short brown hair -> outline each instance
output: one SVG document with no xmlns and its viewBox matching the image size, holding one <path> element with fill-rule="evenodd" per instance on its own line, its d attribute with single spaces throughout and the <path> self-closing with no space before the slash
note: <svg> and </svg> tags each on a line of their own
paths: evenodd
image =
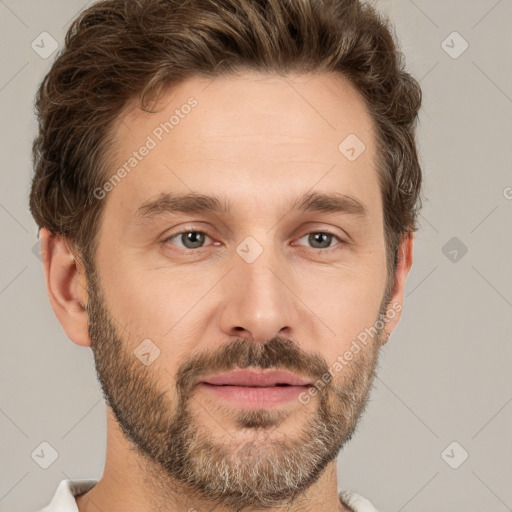
<svg viewBox="0 0 512 512">
<path fill-rule="evenodd" d="M 422 178 L 415 140 L 415 127 L 422 97 L 419 83 L 404 70 L 404 60 L 390 21 L 369 4 L 354 0 L 104 0 L 96 3 L 80 14 L 67 32 L 64 47 L 40 86 L 35 100 L 40 130 L 33 144 L 34 175 L 30 197 L 30 210 L 38 225 L 72 240 L 88 269 L 93 263 L 103 203 L 92 194 L 108 177 L 108 150 L 113 123 L 129 100 L 140 99 L 141 109 L 162 91 L 188 78 L 199 75 L 213 77 L 249 70 L 268 72 L 338 73 L 348 79 L 364 98 L 377 128 L 377 166 L 383 201 L 387 258 L 388 280 L 394 277 L 398 245 L 402 236 L 417 230 L 417 216 L 421 206 L 420 191 Z"/>
</svg>

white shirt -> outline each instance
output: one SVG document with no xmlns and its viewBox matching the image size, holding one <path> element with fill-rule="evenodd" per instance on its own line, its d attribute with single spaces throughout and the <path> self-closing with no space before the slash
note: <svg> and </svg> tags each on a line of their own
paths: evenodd
<svg viewBox="0 0 512 512">
<path fill-rule="evenodd" d="M 60 482 L 50 504 L 37 512 L 79 512 L 76 502 L 75 496 L 83 494 L 90 490 L 96 484 L 98 480 L 89 479 L 77 480 L 66 479 Z M 356 493 L 345 491 L 340 491 L 339 496 L 340 500 L 343 504 L 354 512 L 378 512 L 370 502 Z"/>
</svg>

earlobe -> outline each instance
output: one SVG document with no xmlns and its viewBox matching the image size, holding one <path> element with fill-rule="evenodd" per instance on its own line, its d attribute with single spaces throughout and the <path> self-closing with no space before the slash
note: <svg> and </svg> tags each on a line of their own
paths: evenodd
<svg viewBox="0 0 512 512">
<path fill-rule="evenodd" d="M 82 346 L 90 346 L 91 342 L 88 332 L 88 315 L 85 308 L 87 301 L 87 282 L 83 267 L 73 254 L 62 236 L 53 234 L 43 227 L 40 232 L 40 243 L 45 279 L 49 300 L 54 311 L 67 336 L 75 343 Z"/>
</svg>

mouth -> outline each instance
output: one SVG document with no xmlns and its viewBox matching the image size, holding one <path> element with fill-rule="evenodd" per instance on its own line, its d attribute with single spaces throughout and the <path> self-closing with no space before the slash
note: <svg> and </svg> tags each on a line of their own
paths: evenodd
<svg viewBox="0 0 512 512">
<path fill-rule="evenodd" d="M 243 369 L 237 369 L 206 378 L 203 382 L 212 385 L 227 385 L 236 386 L 259 387 L 284 386 L 304 386 L 313 384 L 311 380 L 287 371 L 281 370 L 265 370 Z"/>
<path fill-rule="evenodd" d="M 307 390 L 313 384 L 310 379 L 283 370 L 260 370 L 238 369 L 232 371 L 219 374 L 205 379 L 198 384 L 199 388 L 216 398 L 227 401 L 241 408 L 268 408 L 284 404 L 298 398 L 299 394 Z"/>
</svg>

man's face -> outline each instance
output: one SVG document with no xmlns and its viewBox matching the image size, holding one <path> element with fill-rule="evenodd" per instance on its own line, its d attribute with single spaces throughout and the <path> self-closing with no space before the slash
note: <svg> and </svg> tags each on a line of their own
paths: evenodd
<svg viewBox="0 0 512 512">
<path fill-rule="evenodd" d="M 382 328 L 349 359 L 344 356 L 364 329 L 373 328 L 388 306 L 384 300 L 386 276 L 382 202 L 374 163 L 376 148 L 372 122 L 361 97 L 348 83 L 334 76 L 246 76 L 188 80 L 162 98 L 155 114 L 128 107 L 116 128 L 114 173 L 133 157 L 127 173 L 106 196 L 95 262 L 96 276 L 89 276 L 89 328 L 98 374 L 104 393 L 124 434 L 137 447 L 160 480 L 176 480 L 209 499 L 238 507 L 276 504 L 310 487 L 352 434 L 369 393 L 380 346 L 387 339 Z M 232 386 L 212 386 L 202 382 L 220 373 L 240 368 L 286 370 L 317 386 L 273 386 L 257 392 Z M 349 207 L 337 211 L 324 207 L 301 210 L 293 202 L 310 193 L 347 195 L 364 205 L 366 214 Z M 184 195 L 190 193 L 220 197 L 221 211 L 177 210 L 162 194 Z M 338 147 L 352 133 L 365 144 L 365 150 L 354 160 L 350 151 Z M 332 379 L 318 387 L 318 381 L 332 369 Z"/>
</svg>

